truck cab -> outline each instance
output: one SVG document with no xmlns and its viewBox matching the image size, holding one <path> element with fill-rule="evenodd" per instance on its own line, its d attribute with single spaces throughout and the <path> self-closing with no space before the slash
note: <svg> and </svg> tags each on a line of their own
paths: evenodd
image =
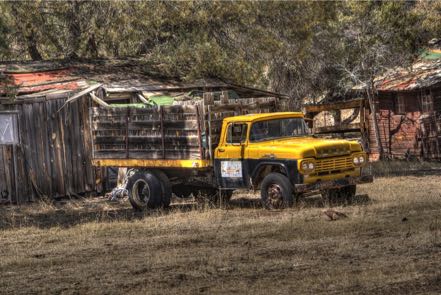
<svg viewBox="0 0 441 295">
<path fill-rule="evenodd" d="M 278 208 L 292 205 L 295 199 L 306 192 L 319 191 L 330 202 L 339 199 L 349 202 L 355 196 L 356 184 L 372 182 L 372 176 L 362 174 L 362 170 L 367 161 L 367 156 L 358 142 L 345 140 L 317 138 L 310 134 L 302 113 L 296 112 L 280 112 L 276 113 L 254 114 L 224 118 L 221 135 L 219 144 L 214 152 L 214 168 L 216 180 L 222 190 L 230 190 L 242 188 L 260 189 L 263 206 L 270 208 Z"/>
</svg>

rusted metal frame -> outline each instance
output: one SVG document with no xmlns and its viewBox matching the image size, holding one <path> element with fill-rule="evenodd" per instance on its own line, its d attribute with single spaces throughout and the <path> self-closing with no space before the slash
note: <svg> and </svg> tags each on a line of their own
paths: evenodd
<svg viewBox="0 0 441 295">
<path fill-rule="evenodd" d="M 161 105 L 159 110 L 160 112 L 160 124 L 161 134 L 161 138 L 162 156 L 164 160 L 165 158 L 165 140 L 164 123 L 164 110 L 162 106 Z"/>
<path fill-rule="evenodd" d="M 197 129 L 198 137 L 199 149 L 200 159 L 203 159 L 203 149 L 202 140 L 201 123 L 201 117 L 199 111 L 199 107 L 200 106 L 196 105 L 196 109 L 197 123 Z"/>
</svg>

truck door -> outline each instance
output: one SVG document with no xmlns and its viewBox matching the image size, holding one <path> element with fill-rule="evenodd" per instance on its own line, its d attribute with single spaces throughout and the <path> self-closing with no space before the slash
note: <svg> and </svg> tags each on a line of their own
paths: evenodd
<svg viewBox="0 0 441 295">
<path fill-rule="evenodd" d="M 224 144 L 220 145 L 216 150 L 215 159 L 215 170 L 218 183 L 222 188 L 237 188 L 246 187 L 247 185 L 248 172 L 244 162 L 244 154 L 247 143 L 247 139 L 248 125 L 245 123 L 231 123 L 227 126 L 226 135 L 224 139 Z"/>
</svg>

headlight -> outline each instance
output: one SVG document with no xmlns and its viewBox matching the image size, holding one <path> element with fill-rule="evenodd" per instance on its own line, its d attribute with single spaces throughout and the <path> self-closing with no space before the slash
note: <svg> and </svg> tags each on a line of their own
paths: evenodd
<svg viewBox="0 0 441 295">
<path fill-rule="evenodd" d="M 365 162 L 365 157 L 362 155 L 355 155 L 353 158 L 353 164 L 356 166 L 362 166 Z"/>
<path fill-rule="evenodd" d="M 302 173 L 303 172 L 305 174 L 309 174 L 313 172 L 315 168 L 315 164 L 314 164 L 313 160 L 303 160 L 301 163 L 300 168 Z"/>
</svg>

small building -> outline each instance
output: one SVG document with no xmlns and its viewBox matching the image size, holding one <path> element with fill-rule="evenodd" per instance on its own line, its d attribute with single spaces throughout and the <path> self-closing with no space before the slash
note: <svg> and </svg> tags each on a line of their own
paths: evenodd
<svg viewBox="0 0 441 295">
<path fill-rule="evenodd" d="M 216 79 L 183 82 L 178 79 L 163 78 L 159 75 L 147 74 L 142 62 L 135 59 L 129 60 L 99 60 L 91 62 L 75 62 L 57 61 L 13 63 L 0 64 L 0 203 L 18 203 L 31 201 L 44 196 L 51 198 L 101 193 L 112 188 L 111 170 L 93 167 L 91 163 L 92 148 L 89 110 L 99 99 L 109 104 L 144 103 L 146 99 L 155 104 L 171 103 L 179 98 L 185 100 L 206 94 L 208 98 L 223 103 L 248 99 L 274 97 L 279 104 L 288 101 L 284 95 L 229 83 Z M 244 102 L 240 107 L 243 112 L 247 112 L 247 106 Z M 98 100 L 91 99 L 91 91 Z M 280 108 L 290 108 L 280 104 Z"/>
<path fill-rule="evenodd" d="M 314 118 L 314 127 L 317 133 L 324 134 L 331 134 L 345 137 L 349 134 L 362 140 L 373 161 L 381 158 L 394 158 L 409 159 L 413 158 L 426 159 L 441 159 L 441 51 L 438 47 L 430 50 L 426 50 L 410 68 L 401 68 L 390 70 L 384 76 L 375 78 L 374 109 L 369 104 L 364 89 L 352 89 L 345 97 L 340 96 L 327 98 L 319 103 L 308 105 L 305 108 L 310 117 Z M 333 119 L 326 121 L 316 119 L 327 115 Z M 349 113 L 347 120 L 341 118 L 343 110 Z M 372 115 L 375 108 L 375 116 Z"/>
</svg>

